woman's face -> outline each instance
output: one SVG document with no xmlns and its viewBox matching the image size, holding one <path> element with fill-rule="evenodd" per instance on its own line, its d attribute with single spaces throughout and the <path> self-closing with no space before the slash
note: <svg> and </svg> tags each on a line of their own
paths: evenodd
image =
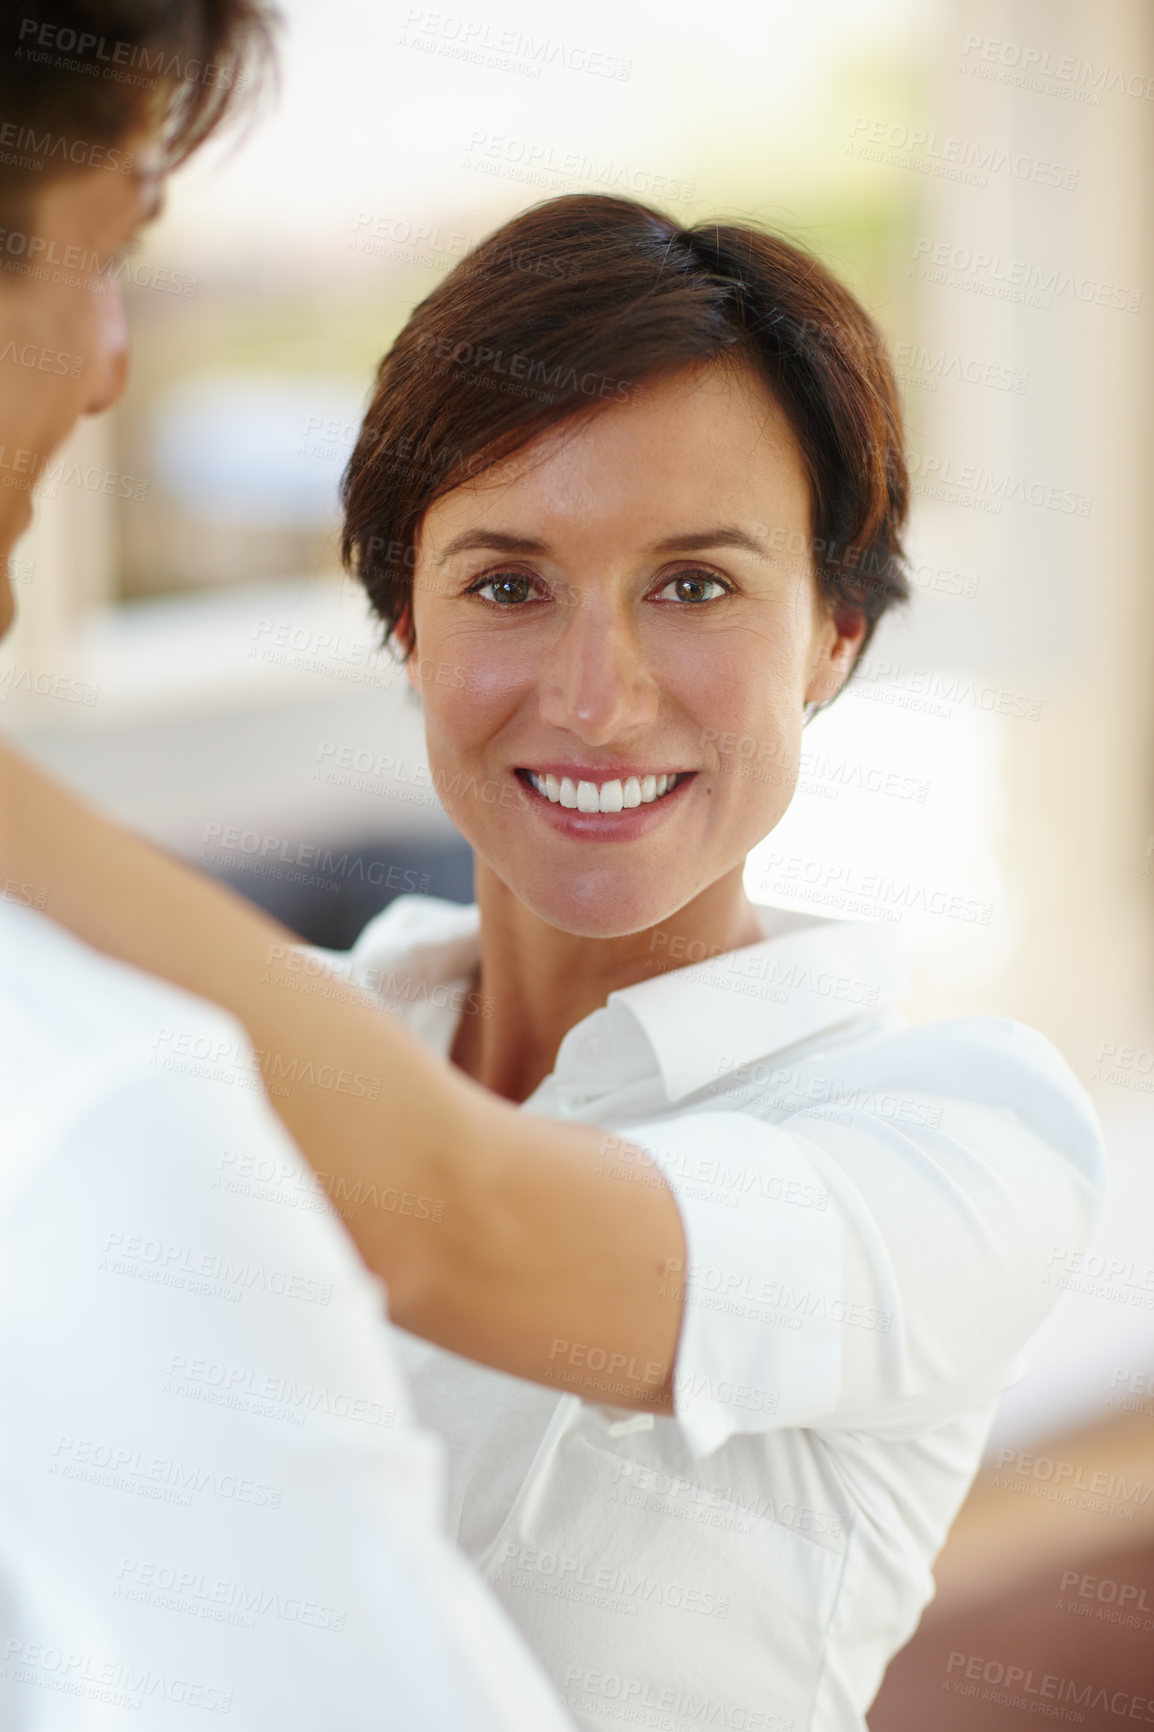
<svg viewBox="0 0 1154 1732">
<path fill-rule="evenodd" d="M 477 853 L 525 906 L 555 928 L 599 939 L 643 931 L 667 919 L 741 862 L 786 812 L 796 784 L 804 703 L 830 699 L 848 674 L 865 626 L 832 619 L 821 605 L 809 558 L 810 502 L 801 456 L 787 419 L 751 371 L 710 363 L 648 384 L 585 422 L 551 430 L 509 463 L 435 502 L 422 521 L 414 567 L 412 681 L 421 694 L 433 780 L 446 810 Z"/>
</svg>

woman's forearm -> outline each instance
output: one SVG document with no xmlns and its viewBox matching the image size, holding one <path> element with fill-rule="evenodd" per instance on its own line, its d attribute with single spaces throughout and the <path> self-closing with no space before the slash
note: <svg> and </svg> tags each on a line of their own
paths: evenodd
<svg viewBox="0 0 1154 1732">
<path fill-rule="evenodd" d="M 563 1357 L 566 1388 L 582 1389 L 570 1345 L 602 1349 L 620 1369 L 616 1403 L 668 1412 L 681 1312 L 680 1285 L 663 1277 L 684 1265 L 684 1243 L 676 1202 L 655 1165 L 648 1184 L 635 1182 L 649 1157 L 606 1133 L 525 1114 L 484 1090 L 433 1054 L 365 994 L 337 982 L 329 997 L 301 994 L 295 935 L 235 895 L 110 822 L 0 746 L 0 877 L 32 887 L 47 914 L 96 948 L 220 1005 L 244 1024 L 277 1112 L 318 1174 L 369 1266 L 387 1281 L 393 1320 L 430 1340 L 509 1372 L 553 1384 Z"/>
</svg>

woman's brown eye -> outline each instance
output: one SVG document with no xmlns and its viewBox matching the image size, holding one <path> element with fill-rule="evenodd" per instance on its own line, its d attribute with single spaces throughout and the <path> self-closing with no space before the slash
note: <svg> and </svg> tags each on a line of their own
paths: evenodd
<svg viewBox="0 0 1154 1732">
<path fill-rule="evenodd" d="M 719 593 L 727 593 L 726 586 L 718 579 L 711 574 L 704 572 L 683 572 L 670 579 L 665 588 L 676 586 L 680 592 L 675 598 L 680 601 L 697 602 L 714 599 L 714 597 L 703 593 L 706 586 L 713 584 Z"/>
<path fill-rule="evenodd" d="M 486 578 L 475 586 L 475 592 L 479 594 L 488 589 L 495 591 L 492 599 L 499 604 L 508 604 L 523 600 L 529 588 L 529 579 L 516 573 Z"/>
</svg>

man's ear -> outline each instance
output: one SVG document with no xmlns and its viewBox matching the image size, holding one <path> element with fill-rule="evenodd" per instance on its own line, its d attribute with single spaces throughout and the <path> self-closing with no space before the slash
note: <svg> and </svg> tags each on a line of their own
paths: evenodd
<svg viewBox="0 0 1154 1732">
<path fill-rule="evenodd" d="M 868 621 L 864 612 L 846 603 L 837 602 L 826 612 L 816 644 L 816 659 L 805 694 L 805 701 L 823 704 L 830 702 L 839 692 L 851 673 L 868 628 Z"/>
<path fill-rule="evenodd" d="M 411 605 L 406 604 L 398 618 L 392 636 L 402 651 L 404 658 L 402 665 L 413 689 L 420 695 L 419 659 L 416 654 L 415 636 L 413 626 Z"/>
</svg>

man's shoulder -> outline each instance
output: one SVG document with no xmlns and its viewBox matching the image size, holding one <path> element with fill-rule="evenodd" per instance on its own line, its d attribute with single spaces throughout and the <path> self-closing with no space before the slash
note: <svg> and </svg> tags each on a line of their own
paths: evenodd
<svg viewBox="0 0 1154 1732">
<path fill-rule="evenodd" d="M 0 902 L 0 1027 L 22 1050 L 45 1045 L 61 1059 L 83 1064 L 89 1058 L 107 1067 L 120 1061 L 129 1067 L 149 1060 L 176 1024 L 192 1033 L 208 1026 L 238 1026 L 217 1006 L 93 949 L 41 912 Z"/>
<path fill-rule="evenodd" d="M 198 1055 L 198 1067 L 231 1063 L 237 1076 L 251 1072 L 251 1049 L 239 1024 L 214 1005 L 97 952 L 44 915 L 28 908 L 0 902 L 0 1096 L 3 1100 L 4 1157 L 0 1164 L 0 1212 L 24 1179 L 80 1123 L 114 1099 L 120 1099 L 129 1118 L 133 1096 L 169 1087 L 174 1113 L 188 1105 L 170 1073 L 190 1066 L 174 1063 L 173 1054 Z"/>
</svg>

